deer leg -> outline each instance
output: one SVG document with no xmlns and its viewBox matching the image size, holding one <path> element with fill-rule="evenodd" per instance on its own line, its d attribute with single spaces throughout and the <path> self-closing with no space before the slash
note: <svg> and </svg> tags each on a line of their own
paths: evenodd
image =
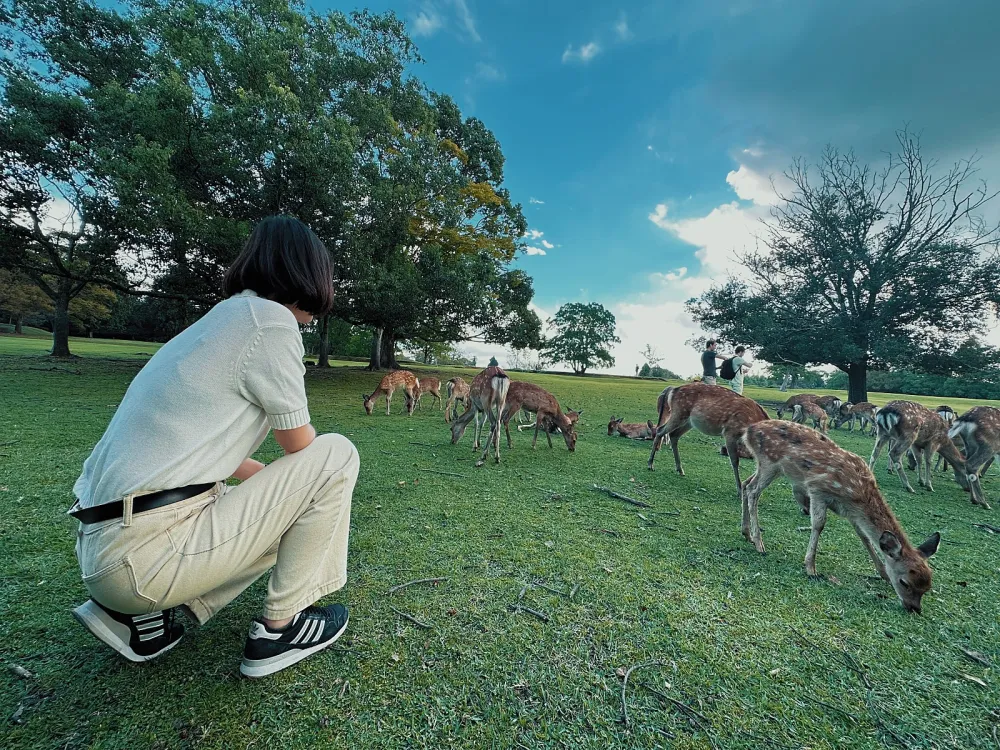
<svg viewBox="0 0 1000 750">
<path fill-rule="evenodd" d="M 740 439 L 738 438 L 727 437 L 726 442 L 726 446 L 734 473 L 738 491 L 742 493 L 742 480 L 739 471 L 739 465 L 740 459 L 738 450 Z"/>
<path fill-rule="evenodd" d="M 935 452 L 932 447 L 928 447 L 923 450 L 924 465 L 925 487 L 929 492 L 933 492 L 931 472 L 931 463 Z"/>
<path fill-rule="evenodd" d="M 759 497 L 780 473 L 776 466 L 758 462 L 757 471 L 743 487 L 744 522 L 743 527 L 743 536 L 754 545 L 758 552 L 762 554 L 766 552 L 759 523 L 758 508 Z"/>
<path fill-rule="evenodd" d="M 509 426 L 510 421 L 511 417 L 510 417 L 509 413 L 505 413 L 505 418 L 502 420 L 505 428 L 508 446 L 508 450 L 512 450 L 512 441 Z"/>
<path fill-rule="evenodd" d="M 691 429 L 689 425 L 674 430 L 668 435 L 675 460 L 675 465 L 677 473 L 684 477 L 684 473 L 679 456 L 678 444 L 679 438 L 688 431 Z"/>
<path fill-rule="evenodd" d="M 969 486 L 971 503 L 990 509 L 981 486 L 981 474 L 983 469 L 993 458 L 992 452 L 988 446 L 979 442 L 971 444 L 967 443 L 966 476 Z"/>
<path fill-rule="evenodd" d="M 873 469 L 884 447 L 889 441 L 889 437 L 887 433 L 879 433 L 869 461 L 869 469 Z"/>
<path fill-rule="evenodd" d="M 810 496 L 811 534 L 807 549 L 807 553 L 805 559 L 805 566 L 807 574 L 811 577 L 816 577 L 815 560 L 820 536 L 825 526 L 827 513 L 827 505 L 817 498 Z"/>
<path fill-rule="evenodd" d="M 551 436 L 551 432 L 547 429 L 546 428 L 545 433 L 547 439 L 548 445 L 551 449 L 553 448 L 553 444 Z"/>
<path fill-rule="evenodd" d="M 870 539 L 863 533 L 861 529 L 856 526 L 856 530 L 865 548 L 868 553 L 879 576 L 889 583 L 889 578 L 883 561 L 876 550 L 874 545 Z"/>
<path fill-rule="evenodd" d="M 390 414 L 390 404 L 393 391 L 386 392 L 386 413 L 388 417 Z"/>
<path fill-rule="evenodd" d="M 890 465 L 894 466 L 900 478 L 904 488 L 911 493 L 915 492 L 906 475 L 902 460 L 902 455 L 909 449 L 904 447 L 902 441 L 897 440 L 890 445 L 889 454 L 889 459 Z"/>
<path fill-rule="evenodd" d="M 794 498 L 799 505 L 803 515 L 810 516 L 810 502 L 808 493 L 797 487 L 793 487 Z"/>
</svg>

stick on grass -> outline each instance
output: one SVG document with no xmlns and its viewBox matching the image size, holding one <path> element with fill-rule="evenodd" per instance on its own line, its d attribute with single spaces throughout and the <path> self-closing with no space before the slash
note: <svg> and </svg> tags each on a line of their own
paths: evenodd
<svg viewBox="0 0 1000 750">
<path fill-rule="evenodd" d="M 603 492 L 615 499 L 619 499 L 638 507 L 647 508 L 652 508 L 652 505 L 618 493 L 606 487 L 604 487 L 593 484 L 592 487 L 595 491 Z"/>
</svg>

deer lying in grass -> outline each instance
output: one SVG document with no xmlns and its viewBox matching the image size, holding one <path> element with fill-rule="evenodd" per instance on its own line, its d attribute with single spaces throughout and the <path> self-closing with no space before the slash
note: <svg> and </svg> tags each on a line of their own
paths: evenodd
<svg viewBox="0 0 1000 750">
<path fill-rule="evenodd" d="M 569 451 L 575 451 L 577 436 L 574 426 L 579 417 L 579 413 L 571 411 L 564 414 L 554 396 L 543 388 L 534 384 L 521 381 L 512 381 L 508 390 L 505 408 L 500 420 L 506 431 L 508 449 L 512 448 L 511 434 L 508 423 L 521 409 L 535 415 L 534 427 L 535 431 L 532 447 L 536 446 L 539 430 L 544 430 L 550 448 L 552 447 L 551 432 L 560 431 Z"/>
<path fill-rule="evenodd" d="M 406 407 L 408 415 L 412 415 L 419 394 L 420 382 L 412 372 L 404 370 L 392 371 L 383 377 L 377 389 L 369 395 L 363 396 L 363 402 L 366 413 L 371 416 L 375 404 L 379 397 L 385 396 L 386 402 L 386 414 L 390 415 L 390 405 L 393 394 L 397 389 L 403 389 Z"/>
<path fill-rule="evenodd" d="M 482 429 L 478 416 L 482 412 L 490 424 L 490 432 L 483 454 L 475 466 L 483 466 L 491 444 L 494 448 L 495 462 L 500 463 L 500 419 L 505 410 L 507 393 L 510 386 L 510 379 L 500 367 L 488 367 L 476 375 L 470 386 L 470 396 L 471 406 L 451 423 L 452 443 L 456 444 L 462 436 L 471 421 L 476 418 L 474 451 L 480 447 Z"/>
<path fill-rule="evenodd" d="M 458 417 L 458 404 L 461 403 L 466 411 L 471 408 L 470 386 L 463 378 L 456 376 L 447 381 L 447 400 L 444 406 L 445 417 L 446 423 Z"/>
<path fill-rule="evenodd" d="M 440 408 L 442 404 L 440 392 L 440 380 L 435 377 L 426 376 L 419 379 L 419 386 L 417 394 L 416 407 L 418 408 L 425 392 L 432 397 L 432 409 L 435 404 Z"/>
<path fill-rule="evenodd" d="M 981 486 L 981 477 L 995 457 L 1000 457 L 1000 409 L 986 406 L 975 407 L 956 419 L 955 423 L 948 432 L 949 437 L 962 439 L 966 445 L 965 464 L 966 479 L 969 486 L 972 503 L 990 509 Z"/>
<path fill-rule="evenodd" d="M 818 403 L 812 402 L 805 402 L 794 405 L 793 412 L 792 421 L 799 424 L 805 424 L 807 419 L 812 421 L 814 428 L 827 435 L 828 430 L 828 414 Z"/>
<path fill-rule="evenodd" d="M 769 419 L 766 413 L 755 401 L 720 387 L 697 382 L 675 387 L 668 387 L 661 395 L 661 409 L 660 420 L 663 424 L 656 431 L 648 464 L 648 469 L 653 470 L 656 453 L 665 437 L 669 440 L 675 459 L 676 471 L 684 476 L 678 450 L 678 440 L 692 427 L 707 435 L 724 437 L 725 443 L 725 452 L 730 458 L 738 489 L 742 484 L 739 472 L 739 457 L 749 457 L 741 446 L 741 438 L 750 424 Z M 664 420 L 664 414 L 667 410 L 670 416 Z"/>
<path fill-rule="evenodd" d="M 756 473 L 744 484 L 742 534 L 763 554 L 765 550 L 758 518 L 758 503 L 761 493 L 781 474 L 792 484 L 795 499 L 811 519 L 811 534 L 805 559 L 806 573 L 811 576 L 816 576 L 815 560 L 820 536 L 825 526 L 828 509 L 846 518 L 856 531 L 880 576 L 891 584 L 906 610 L 920 613 L 922 596 L 931 588 L 932 572 L 926 561 L 939 548 L 940 534 L 934 533 L 918 547 L 913 547 L 879 490 L 873 474 L 860 457 L 839 447 L 828 437 L 802 426 L 774 420 L 757 423 L 748 427 L 744 441 L 757 463 Z M 879 556 L 876 545 L 885 556 L 884 562 Z"/>
<path fill-rule="evenodd" d="M 623 423 L 623 417 L 615 417 L 613 414 L 608 425 L 608 436 L 612 436 L 616 434 L 628 438 L 638 440 L 651 440 L 656 430 L 656 426 L 651 420 L 647 420 L 647 424 L 629 423 Z"/>
<path fill-rule="evenodd" d="M 929 491 L 933 491 L 931 476 L 931 460 L 936 452 L 941 452 L 954 468 L 956 480 L 963 488 L 969 489 L 965 476 L 965 460 L 948 436 L 947 426 L 935 413 L 915 402 L 899 400 L 890 402 L 879 410 L 876 416 L 877 438 L 869 463 L 869 469 L 874 466 L 885 444 L 889 443 L 889 471 L 898 474 L 905 489 L 909 492 L 914 492 L 903 467 L 901 457 L 912 450 L 918 473 L 918 482 Z"/>
</svg>

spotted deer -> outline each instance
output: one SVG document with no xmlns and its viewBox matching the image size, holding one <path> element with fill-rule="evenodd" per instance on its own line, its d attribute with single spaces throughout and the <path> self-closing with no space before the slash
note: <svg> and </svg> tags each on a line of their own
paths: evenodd
<svg viewBox="0 0 1000 750">
<path fill-rule="evenodd" d="M 440 393 L 440 382 L 439 378 L 428 376 L 424 376 L 419 379 L 417 396 L 416 401 L 416 406 L 418 409 L 424 394 L 429 394 L 432 398 L 432 409 L 435 404 L 440 408 L 442 405 L 442 401 Z"/>
<path fill-rule="evenodd" d="M 944 405 L 936 407 L 935 412 L 945 423 L 950 430 L 957 418 L 955 411 L 950 406 Z M 948 466 L 947 460 L 939 452 L 935 465 L 934 470 L 939 471 L 943 465 Z M 964 445 L 959 442 L 961 438 L 953 438 L 952 440 L 956 447 L 961 451 L 964 449 Z"/>
<path fill-rule="evenodd" d="M 880 409 L 876 415 L 877 437 L 868 465 L 873 468 L 884 446 L 889 444 L 889 472 L 898 474 L 905 489 L 912 494 L 914 490 L 907 477 L 901 460 L 902 456 L 912 450 L 918 474 L 918 483 L 933 492 L 931 476 L 931 460 L 936 452 L 941 452 L 954 468 L 956 480 L 963 488 L 968 488 L 965 473 L 965 460 L 949 438 L 947 426 L 935 413 L 920 404 L 910 401 L 898 400 L 890 402 Z"/>
<path fill-rule="evenodd" d="M 851 411 L 853 404 L 849 401 L 841 404 L 838 411 L 837 415 L 832 418 L 832 427 L 837 430 L 845 424 L 850 422 L 853 425 L 851 418 Z"/>
<path fill-rule="evenodd" d="M 851 404 L 847 421 L 849 421 L 850 425 L 849 430 L 853 433 L 856 420 L 860 425 L 861 432 L 869 432 L 874 436 L 876 427 L 875 422 L 875 414 L 878 408 L 873 404 L 869 402 L 862 402 L 857 404 Z"/>
<path fill-rule="evenodd" d="M 948 432 L 949 437 L 962 439 L 966 446 L 965 463 L 964 469 L 972 503 L 990 509 L 981 486 L 981 477 L 994 458 L 1000 457 L 1000 409 L 987 406 L 977 406 L 957 418 Z"/>
<path fill-rule="evenodd" d="M 741 440 L 748 425 L 768 419 L 766 412 L 754 401 L 726 389 L 698 382 L 675 387 L 669 387 L 662 393 L 660 420 L 663 424 L 655 432 L 648 467 L 653 470 L 656 453 L 665 438 L 669 439 L 675 460 L 676 471 L 683 476 L 684 472 L 681 463 L 678 450 L 678 439 L 692 428 L 711 436 L 721 436 L 725 441 L 725 452 L 730 458 L 738 490 L 742 484 L 739 472 L 739 459 L 750 457 L 741 446 Z M 663 411 L 669 411 L 669 417 L 664 420 Z"/>
<path fill-rule="evenodd" d="M 800 507 L 811 518 L 811 534 L 805 559 L 806 574 L 816 576 L 815 560 L 820 536 L 825 526 L 828 510 L 846 518 L 853 526 L 880 576 L 890 583 L 906 610 L 920 613 L 922 596 L 931 588 L 932 574 L 926 560 L 937 551 L 941 535 L 935 532 L 918 547 L 913 546 L 878 489 L 874 476 L 862 458 L 837 446 L 830 438 L 804 426 L 771 420 L 752 424 L 747 428 L 744 442 L 756 461 L 756 472 L 743 486 L 742 533 L 763 555 L 765 549 L 758 517 L 758 504 L 761 493 L 781 474 L 792 484 L 794 496 Z M 880 558 L 877 547 L 885 558 Z"/>
<path fill-rule="evenodd" d="M 783 418 L 785 412 L 793 412 L 795 406 L 800 404 L 809 403 L 813 403 L 820 397 L 816 394 L 799 394 L 790 397 L 782 404 L 777 407 L 776 412 L 778 420 Z"/>
<path fill-rule="evenodd" d="M 404 370 L 392 371 L 383 377 L 377 389 L 369 395 L 363 395 L 363 404 L 367 414 L 371 416 L 377 399 L 384 396 L 386 400 L 386 414 L 390 415 L 390 404 L 394 392 L 401 388 L 404 392 L 407 414 L 412 415 L 419 394 L 420 382 L 412 372 Z"/>
<path fill-rule="evenodd" d="M 793 412 L 792 421 L 799 424 L 804 424 L 808 420 L 812 421 L 813 427 L 824 434 L 828 433 L 828 414 L 818 403 L 812 402 L 805 402 L 794 405 Z"/>
<path fill-rule="evenodd" d="M 608 425 L 608 436 L 618 435 L 624 437 L 637 440 L 651 440 L 656 430 L 656 426 L 651 420 L 647 420 L 646 424 L 632 423 L 623 423 L 623 417 L 615 417 L 613 414 Z"/>
<path fill-rule="evenodd" d="M 492 444 L 496 463 L 500 463 L 500 419 L 506 406 L 506 399 L 510 383 L 508 376 L 500 367 L 488 367 L 476 375 L 470 386 L 470 408 L 451 422 L 452 444 L 458 443 L 472 419 L 476 419 L 474 451 L 480 447 L 482 427 L 478 418 L 478 414 L 484 414 L 490 425 L 490 433 L 481 458 L 477 461 L 476 466 L 482 466 Z"/>
<path fill-rule="evenodd" d="M 470 385 L 462 378 L 458 376 L 448 379 L 446 388 L 447 398 L 444 408 L 446 423 L 458 417 L 458 404 L 461 403 L 467 412 L 471 407 Z"/>
<path fill-rule="evenodd" d="M 575 451 L 577 436 L 575 425 L 580 413 L 570 411 L 564 414 L 554 396 L 543 388 L 534 384 L 521 381 L 512 381 L 508 390 L 505 408 L 500 418 L 506 432 L 509 450 L 513 448 L 509 424 L 512 418 L 522 410 L 535 414 L 533 449 L 536 445 L 539 431 L 544 431 L 550 447 L 552 447 L 551 432 L 560 431 L 569 451 Z"/>
<path fill-rule="evenodd" d="M 833 418 L 838 414 L 843 402 L 840 398 L 830 395 L 825 395 L 823 396 L 819 396 L 815 399 L 815 403 L 827 413 L 828 417 Z"/>
</svg>

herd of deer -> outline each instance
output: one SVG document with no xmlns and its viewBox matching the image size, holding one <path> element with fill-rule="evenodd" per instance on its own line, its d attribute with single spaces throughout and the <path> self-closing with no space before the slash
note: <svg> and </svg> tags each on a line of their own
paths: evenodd
<svg viewBox="0 0 1000 750">
<path fill-rule="evenodd" d="M 828 510 L 846 518 L 854 527 L 880 576 L 890 584 L 907 610 L 920 613 L 922 597 L 931 586 L 931 570 L 926 561 L 937 549 L 941 538 L 937 532 L 918 546 L 912 545 L 878 488 L 872 469 L 882 450 L 888 445 L 889 471 L 898 475 L 906 491 L 913 492 L 901 459 L 906 454 L 910 470 L 917 469 L 918 483 L 932 492 L 931 459 L 936 454 L 951 467 L 960 486 L 970 493 L 972 503 L 989 509 L 979 479 L 1000 452 L 1000 409 L 980 405 L 959 416 L 946 405 L 933 410 L 911 401 L 893 401 L 880 408 L 870 403 L 849 404 L 832 396 L 794 395 L 776 409 L 778 419 L 771 419 L 758 403 L 723 387 L 696 382 L 666 388 L 657 399 L 657 423 L 629 424 L 612 415 L 607 434 L 653 442 L 647 467 L 653 470 L 656 455 L 665 440 L 671 445 L 677 473 L 684 474 L 678 449 L 679 439 L 691 429 L 724 439 L 722 453 L 730 459 L 742 506 L 742 534 L 761 553 L 766 552 L 757 513 L 760 495 L 779 475 L 788 478 L 801 511 L 811 518 L 811 533 L 805 560 L 806 574 L 816 576 L 815 557 Z M 444 419 L 451 422 L 452 443 L 457 443 L 472 420 L 476 422 L 475 450 L 480 447 L 483 424 L 490 422 L 490 432 L 477 466 L 483 464 L 492 445 L 496 462 L 500 461 L 500 427 L 506 430 L 508 447 L 512 447 L 509 423 L 521 411 L 534 414 L 535 441 L 542 430 L 552 446 L 551 433 L 561 432 L 570 451 L 575 450 L 577 411 L 562 412 L 554 396 L 537 385 L 512 380 L 497 366 L 481 371 L 468 385 L 461 377 L 448 380 Z M 403 389 L 408 413 L 412 414 L 423 392 L 429 392 L 441 403 L 437 378 L 418 378 L 408 371 L 397 371 L 385 376 L 376 391 L 363 399 L 367 413 L 371 415 L 376 399 L 384 395 L 388 406 L 394 390 Z M 831 420 L 835 428 L 847 424 L 877 437 L 869 462 L 840 447 L 826 434 Z M 739 459 L 755 459 L 756 471 L 747 481 L 740 480 Z M 458 416 L 458 403 L 465 404 L 465 412 Z M 781 418 L 790 411 L 791 421 Z"/>
</svg>

